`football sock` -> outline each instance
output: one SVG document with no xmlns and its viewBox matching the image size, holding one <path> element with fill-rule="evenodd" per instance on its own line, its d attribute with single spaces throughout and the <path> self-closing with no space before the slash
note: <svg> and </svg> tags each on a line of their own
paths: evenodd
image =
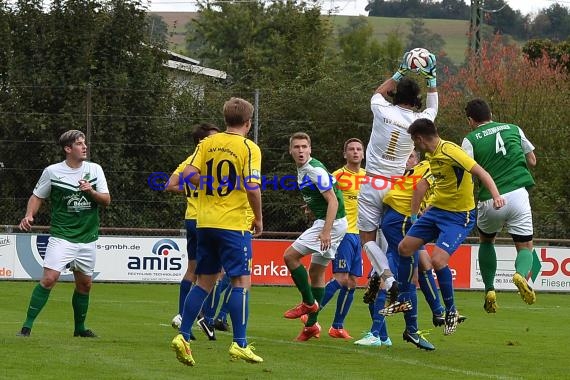
<svg viewBox="0 0 570 380">
<path fill-rule="evenodd" d="M 36 318 L 42 309 L 45 305 L 50 295 L 51 289 L 47 289 L 43 287 L 38 283 L 34 289 L 32 293 L 28 309 L 26 319 L 23 326 L 31 329 L 34 322 Z"/>
<path fill-rule="evenodd" d="M 342 287 L 338 295 L 336 309 L 334 318 L 332 326 L 334 328 L 343 328 L 344 321 L 348 313 L 353 302 L 355 289 L 353 288 L 349 289 L 346 287 Z"/>
<path fill-rule="evenodd" d="M 207 323 L 212 325 L 216 313 L 220 298 L 221 292 L 220 281 L 217 281 L 213 289 L 210 293 L 206 298 L 202 306 L 202 312 L 204 316 Z"/>
<path fill-rule="evenodd" d="M 418 306 L 417 297 L 417 292 L 416 287 L 414 283 L 409 283 L 408 298 L 412 305 L 412 309 L 404 313 L 404 317 L 406 328 L 409 332 L 414 333 L 418 330 L 417 323 Z"/>
<path fill-rule="evenodd" d="M 247 340 L 246 336 L 249 310 L 249 290 L 239 287 L 232 287 L 228 303 L 228 308 L 232 323 L 233 335 L 233 341 L 237 343 L 242 348 L 247 346 Z"/>
<path fill-rule="evenodd" d="M 303 302 L 309 305 L 313 305 L 315 298 L 311 290 L 311 287 L 308 280 L 308 274 L 304 266 L 300 264 L 300 266 L 292 270 L 291 271 L 291 275 L 294 282 L 297 288 L 301 292 Z"/>
<path fill-rule="evenodd" d="M 208 294 L 201 286 L 195 285 L 190 290 L 184 304 L 184 309 L 182 315 L 182 322 L 180 328 L 180 332 L 187 341 L 190 341 L 191 331 L 192 325 L 196 319 Z"/>
<path fill-rule="evenodd" d="M 414 265 L 414 261 L 412 256 L 408 257 L 399 255 L 398 260 L 399 258 L 398 271 L 398 282 L 400 293 L 400 301 L 409 300 L 409 292 L 410 284 L 413 274 Z"/>
<path fill-rule="evenodd" d="M 485 288 L 485 292 L 487 292 L 494 289 L 494 281 L 496 273 L 497 267 L 497 260 L 495 248 L 493 243 L 485 242 L 481 242 L 479 246 L 478 257 L 479 263 L 482 279 L 484 283 Z"/>
<path fill-rule="evenodd" d="M 533 257 L 532 252 L 528 249 L 524 248 L 517 252 L 517 256 L 515 262 L 515 266 L 516 272 L 526 278 L 532 267 Z"/>
<path fill-rule="evenodd" d="M 79 333 L 85 331 L 85 325 L 84 325 L 88 309 L 89 303 L 89 294 L 84 294 L 74 291 L 72 298 L 72 303 L 74 314 L 75 332 Z"/>
<path fill-rule="evenodd" d="M 225 273 L 221 280 L 219 280 L 220 291 L 223 292 L 227 290 L 231 285 L 231 281 L 230 277 L 226 274 Z"/>
<path fill-rule="evenodd" d="M 426 271 L 422 271 L 419 273 L 418 280 L 421 290 L 424 295 L 425 299 L 429 306 L 433 314 L 442 314 L 445 310 L 441 304 L 439 295 L 439 291 L 436 285 L 432 269 Z"/>
<path fill-rule="evenodd" d="M 224 294 L 224 298 L 221 306 L 217 316 L 217 319 L 222 319 L 220 320 L 225 321 L 227 320 L 228 308 L 228 304 L 231 293 L 231 288 L 232 290 L 231 284 L 228 284 Z"/>
<path fill-rule="evenodd" d="M 436 274 L 438 279 L 443 300 L 447 311 L 455 311 L 453 286 L 451 269 L 450 271 L 449 266 L 446 266 L 439 270 L 436 270 Z"/>
<path fill-rule="evenodd" d="M 338 282 L 336 279 L 333 279 L 329 281 L 325 287 L 325 292 L 322 301 L 319 305 L 321 309 L 325 307 L 328 302 L 329 302 L 336 292 L 338 290 L 342 288 L 342 287 Z"/>
<path fill-rule="evenodd" d="M 184 279 L 183 279 L 180 284 L 179 293 L 179 305 L 178 312 L 181 316 L 182 315 L 184 308 L 184 302 L 192 286 L 192 282 L 188 280 Z"/>
<path fill-rule="evenodd" d="M 388 337 L 386 325 L 385 320 L 385 316 L 378 312 L 384 307 L 386 301 L 387 295 L 386 290 L 381 289 L 378 293 L 377 297 L 373 305 L 374 309 L 372 317 L 372 325 L 370 330 L 374 336 L 378 337 L 382 340 L 386 340 Z"/>
<path fill-rule="evenodd" d="M 385 253 L 378 245 L 375 241 L 371 241 L 364 244 L 363 248 L 369 259 L 375 271 L 381 275 L 384 275 L 384 271 L 390 271 L 389 263 Z"/>
<path fill-rule="evenodd" d="M 324 287 L 310 287 L 311 290 L 315 300 L 320 303 L 321 302 L 324 295 L 325 289 Z M 306 325 L 307 326 L 313 326 L 317 321 L 317 319 L 319 312 L 318 310 L 317 312 L 308 314 L 308 319 Z"/>
</svg>

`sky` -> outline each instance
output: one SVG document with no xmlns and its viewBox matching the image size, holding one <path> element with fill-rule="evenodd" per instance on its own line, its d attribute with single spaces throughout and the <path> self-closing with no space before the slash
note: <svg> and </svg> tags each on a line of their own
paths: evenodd
<svg viewBox="0 0 570 380">
<path fill-rule="evenodd" d="M 336 9 L 335 14 L 344 15 L 365 15 L 369 14 L 364 9 L 369 0 L 320 0 L 322 9 L 324 13 L 331 9 Z M 570 0 L 506 0 L 506 2 L 513 10 L 520 10 L 523 15 L 531 13 L 536 14 L 539 10 L 550 7 L 553 3 L 558 3 L 566 7 L 570 7 Z M 156 12 L 191 12 L 196 10 L 195 5 L 195 1 L 191 0 L 150 0 L 150 10 Z M 463 0 L 469 5 L 470 0 Z M 236 0 L 239 1 L 248 1 L 246 0 Z"/>
</svg>

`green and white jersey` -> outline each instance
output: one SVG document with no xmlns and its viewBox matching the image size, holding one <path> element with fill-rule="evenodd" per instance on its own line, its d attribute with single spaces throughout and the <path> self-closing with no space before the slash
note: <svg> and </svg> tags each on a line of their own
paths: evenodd
<svg viewBox="0 0 570 380">
<path fill-rule="evenodd" d="M 465 137 L 461 147 L 482 167 L 489 173 L 495 182 L 500 194 L 504 194 L 520 188 L 526 188 L 534 185 L 534 180 L 527 166 L 525 155 L 533 151 L 534 147 L 518 126 L 511 124 L 491 122 L 479 126 Z M 491 200 L 491 195 L 485 186 L 480 186 L 479 195 L 479 201 Z"/>
<path fill-rule="evenodd" d="M 80 243 L 89 243 L 98 239 L 99 223 L 98 204 L 86 193 L 79 190 L 79 180 L 86 180 L 91 182 L 92 188 L 101 193 L 109 193 L 105 176 L 100 165 L 85 160 L 80 168 L 71 168 L 64 161 L 49 166 L 44 170 L 32 193 L 43 200 L 49 198 L 51 205 L 51 225 L 50 234 L 55 237 L 61 238 L 71 242 Z"/>
<path fill-rule="evenodd" d="M 318 160 L 311 158 L 306 164 L 298 168 L 298 174 L 297 181 L 299 188 L 308 207 L 313 213 L 317 219 L 325 219 L 328 204 L 322 194 L 332 188 L 338 201 L 338 208 L 335 219 L 339 219 L 346 216 L 342 193 L 338 188 L 336 180 L 327 170 L 325 166 Z"/>
</svg>

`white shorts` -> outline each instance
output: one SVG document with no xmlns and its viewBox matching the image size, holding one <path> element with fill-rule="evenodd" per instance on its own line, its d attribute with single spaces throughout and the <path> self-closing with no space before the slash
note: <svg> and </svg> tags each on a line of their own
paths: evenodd
<svg viewBox="0 0 570 380">
<path fill-rule="evenodd" d="M 331 232 L 331 247 L 325 251 L 321 251 L 320 244 L 318 237 L 321 232 L 325 222 L 323 219 L 317 219 L 310 228 L 301 234 L 292 244 L 293 248 L 304 256 L 309 254 L 313 255 L 311 262 L 326 266 L 330 260 L 334 259 L 336 254 L 337 249 L 343 239 L 348 227 L 347 219 L 345 218 L 346 217 L 334 220 Z"/>
<path fill-rule="evenodd" d="M 358 197 L 358 207 L 357 226 L 360 231 L 368 232 L 377 230 L 381 222 L 383 210 L 383 200 L 385 196 L 390 189 L 392 185 L 390 181 L 376 177 L 373 180 L 371 176 L 369 181 L 364 181 L 361 185 Z"/>
<path fill-rule="evenodd" d="M 524 187 L 501 195 L 507 203 L 499 210 L 494 209 L 492 198 L 483 202 L 478 202 L 477 209 L 477 225 L 480 230 L 486 233 L 491 234 L 498 232 L 506 225 L 507 231 L 511 234 L 526 236 L 533 235 L 533 226 L 531 209 L 528 192 Z"/>
<path fill-rule="evenodd" d="M 43 267 L 61 272 L 70 264 L 70 270 L 80 272 L 90 276 L 92 275 L 95 267 L 96 249 L 96 242 L 84 243 L 75 243 L 59 238 L 51 236 L 49 239 L 45 254 Z"/>
</svg>

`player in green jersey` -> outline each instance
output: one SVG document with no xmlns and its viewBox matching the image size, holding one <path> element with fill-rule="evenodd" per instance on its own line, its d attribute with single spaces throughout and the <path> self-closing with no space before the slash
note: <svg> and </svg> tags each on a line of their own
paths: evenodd
<svg viewBox="0 0 570 380">
<path fill-rule="evenodd" d="M 468 102 L 465 109 L 469 124 L 474 129 L 463 139 L 462 148 L 490 174 L 495 182 L 500 193 L 506 199 L 506 206 L 498 210 L 493 208 L 492 200 L 486 187 L 481 187 L 478 194 L 477 219 L 480 241 L 478 256 L 482 279 L 485 285 L 485 296 L 484 309 L 489 313 L 495 313 L 497 308 L 494 284 L 497 262 L 494 244 L 496 234 L 506 225 L 515 245 L 517 252 L 513 282 L 517 287 L 523 300 L 528 304 L 533 304 L 537 298 L 527 279 L 533 263 L 533 228 L 531 208 L 527 189 L 535 184 L 529 169 L 537 164 L 533 145 L 526 137 L 521 128 L 514 124 L 493 122 L 489 105 L 483 99 L 474 99 Z"/>
<path fill-rule="evenodd" d="M 296 340 L 305 341 L 313 337 L 319 338 L 321 329 L 317 321 L 319 306 L 325 291 L 325 270 L 328 265 L 335 257 L 337 249 L 347 230 L 348 224 L 345 211 L 342 193 L 338 187 L 335 179 L 327 170 L 321 162 L 311 157 L 311 139 L 306 133 L 297 132 L 290 139 L 289 151 L 297 166 L 297 183 L 309 210 L 316 217 L 313 225 L 308 229 L 287 248 L 284 254 L 284 260 L 303 299 L 299 305 L 285 312 L 285 318 L 292 319 L 301 318 L 304 314 L 309 314 L 307 322 Z M 300 259 L 307 255 L 312 255 L 308 274 Z"/>
<path fill-rule="evenodd" d="M 87 148 L 84 134 L 77 130 L 69 130 L 60 136 L 59 143 L 63 149 L 66 157 L 64 161 L 49 166 L 44 170 L 29 199 L 25 216 L 18 225 L 22 231 L 30 231 L 34 218 L 45 199 L 49 199 L 51 207 L 51 223 L 50 236 L 44 259 L 43 274 L 39 284 L 33 290 L 25 321 L 18 336 L 29 336 L 35 319 L 45 305 L 52 289 L 56 284 L 62 271 L 69 265 L 75 279 L 75 290 L 72 298 L 75 326 L 74 337 L 97 337 L 92 331 L 85 328 L 85 321 L 89 303 L 89 295 L 92 284 L 92 277 L 95 265 L 96 245 L 99 229 L 99 208 L 108 206 L 111 200 L 103 171 L 100 165 L 87 161 Z"/>
</svg>

